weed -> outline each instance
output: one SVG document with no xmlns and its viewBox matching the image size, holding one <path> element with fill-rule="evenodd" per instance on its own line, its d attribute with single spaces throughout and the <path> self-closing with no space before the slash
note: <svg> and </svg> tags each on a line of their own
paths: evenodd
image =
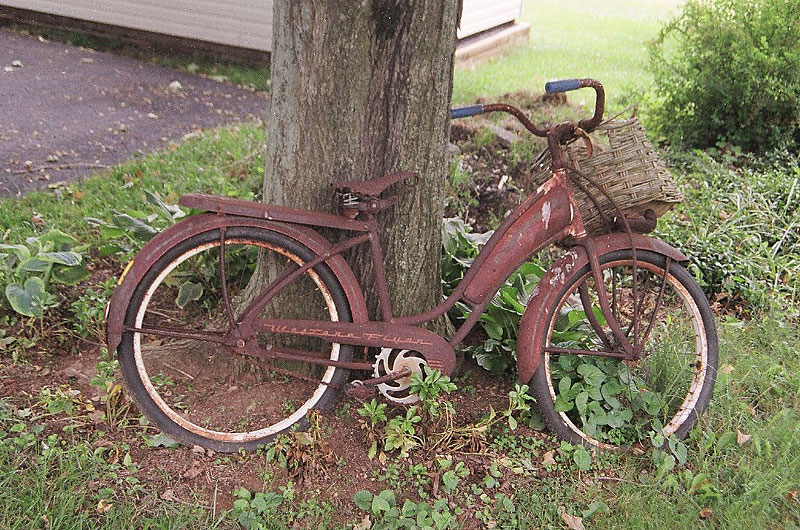
<svg viewBox="0 0 800 530">
<path fill-rule="evenodd" d="M 354 502 L 359 509 L 371 515 L 374 528 L 414 529 L 419 528 L 428 528 L 439 530 L 458 528 L 457 516 L 453 513 L 445 500 L 441 499 L 435 501 L 432 505 L 422 502 L 417 503 L 408 499 L 399 507 L 394 490 L 384 490 L 376 495 L 367 490 L 360 490 L 354 496 Z"/>
<path fill-rule="evenodd" d="M 267 463 L 274 463 L 287 470 L 289 477 L 303 479 L 307 476 L 336 462 L 336 459 L 325 441 L 321 427 L 319 413 L 313 411 L 308 415 L 309 427 L 306 431 L 296 432 L 280 435 L 266 449 L 265 455 Z"/>
<path fill-rule="evenodd" d="M 109 278 L 102 283 L 98 289 L 89 288 L 70 304 L 70 308 L 72 315 L 72 328 L 79 337 L 86 339 L 91 339 L 98 342 L 103 342 L 105 338 L 105 308 L 116 284 L 113 278 Z"/>
<path fill-rule="evenodd" d="M 385 442 L 384 446 L 386 451 L 399 450 L 401 457 L 407 457 L 410 450 L 420 445 L 421 440 L 416 431 L 416 425 L 422 421 L 422 417 L 418 413 L 418 406 L 412 406 L 407 409 L 405 414 L 398 415 L 389 420 L 385 428 Z"/>
<path fill-rule="evenodd" d="M 111 357 L 104 347 L 100 358 L 95 366 L 96 374 L 90 381 L 90 385 L 100 388 L 104 393 L 100 398 L 105 407 L 105 418 L 108 424 L 114 428 L 121 428 L 127 420 L 127 416 L 131 409 L 131 402 L 128 398 L 122 385 L 117 380 L 119 372 L 119 361 Z"/>
<path fill-rule="evenodd" d="M 384 403 L 378 403 L 376 399 L 373 399 L 369 402 L 364 402 L 362 406 L 357 411 L 359 415 L 363 418 L 359 423 L 367 432 L 367 438 L 370 445 L 367 455 L 369 459 L 374 459 L 377 453 L 379 436 L 378 427 L 388 421 L 385 412 L 387 405 Z"/>
</svg>

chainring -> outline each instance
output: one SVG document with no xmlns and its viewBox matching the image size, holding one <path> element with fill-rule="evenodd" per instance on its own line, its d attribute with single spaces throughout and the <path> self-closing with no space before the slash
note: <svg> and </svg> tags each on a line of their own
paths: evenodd
<svg viewBox="0 0 800 530">
<path fill-rule="evenodd" d="M 429 363 L 415 351 L 403 349 L 382 348 L 375 361 L 373 373 L 374 377 L 381 377 L 406 368 L 410 369 L 412 374 L 386 383 L 377 384 L 377 389 L 390 401 L 402 404 L 410 404 L 419 401 L 419 397 L 409 391 L 411 376 L 415 373 L 424 376 L 423 367 Z"/>
</svg>

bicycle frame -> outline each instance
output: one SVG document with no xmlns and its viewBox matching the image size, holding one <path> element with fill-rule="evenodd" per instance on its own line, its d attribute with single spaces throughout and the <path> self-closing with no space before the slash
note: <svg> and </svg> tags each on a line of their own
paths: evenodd
<svg viewBox="0 0 800 530">
<path fill-rule="evenodd" d="M 248 347 L 247 337 L 255 336 L 260 331 L 319 337 L 328 340 L 362 346 L 413 349 L 423 353 L 431 366 L 444 372 L 450 372 L 455 365 L 454 347 L 467 335 L 504 281 L 524 262 L 543 247 L 568 236 L 579 237 L 583 235 L 583 225 L 563 169 L 509 214 L 494 233 L 452 294 L 437 306 L 421 314 L 397 317 L 392 314 L 388 284 L 385 277 L 384 256 L 379 239 L 378 226 L 374 216 L 368 214 L 363 222 L 329 214 L 200 195 L 186 195 L 180 200 L 183 206 L 297 224 L 329 227 L 358 233 L 338 243 L 297 269 L 279 274 L 243 312 L 241 320 L 236 326 L 242 352 L 254 356 L 301 360 L 302 352 L 278 350 L 261 351 L 254 345 Z M 322 321 L 264 319 L 257 318 L 265 306 L 286 286 L 310 269 L 354 247 L 369 242 L 376 279 L 376 289 L 381 320 L 353 323 Z M 469 304 L 473 310 L 470 316 L 447 342 L 437 335 L 422 328 L 414 327 L 442 316 L 459 301 Z M 372 366 L 364 363 L 347 363 L 347 368 L 368 369 Z M 320 360 L 320 364 L 337 364 L 330 361 Z M 357 284 L 344 287 L 359 289 Z"/>
</svg>

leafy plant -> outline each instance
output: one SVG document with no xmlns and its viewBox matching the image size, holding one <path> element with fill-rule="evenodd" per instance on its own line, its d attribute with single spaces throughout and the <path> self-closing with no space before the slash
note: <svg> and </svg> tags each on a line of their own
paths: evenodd
<svg viewBox="0 0 800 530">
<path fill-rule="evenodd" d="M 233 510 L 232 514 L 236 521 L 244 528 L 248 530 L 264 530 L 268 528 L 272 528 L 275 521 L 275 513 L 285 500 L 282 495 L 272 492 L 257 492 L 254 494 L 242 487 L 234 492 L 235 499 L 233 505 Z"/>
<path fill-rule="evenodd" d="M 125 213 L 113 210 L 110 223 L 98 218 L 90 217 L 84 219 L 92 226 L 98 227 L 104 243 L 100 248 L 101 255 L 129 254 L 139 250 L 143 245 L 162 230 L 185 216 L 185 212 L 176 205 L 167 204 L 155 193 L 145 190 L 144 194 L 146 204 L 150 205 L 152 212 L 147 214 L 136 211 Z"/>
<path fill-rule="evenodd" d="M 800 140 L 800 4 L 793 1 L 750 0 L 693 0 L 684 4 L 681 14 L 665 26 L 650 47 L 650 68 L 654 75 L 656 92 L 660 98 L 660 107 L 654 121 L 659 129 L 673 144 L 695 147 L 711 147 L 723 140 L 751 151 L 764 151 L 788 142 L 797 144 Z"/>
<path fill-rule="evenodd" d="M 105 418 L 109 425 L 113 427 L 117 427 L 123 422 L 126 415 L 131 407 L 131 403 L 127 397 L 123 388 L 122 384 L 117 381 L 117 377 L 119 373 L 119 361 L 108 354 L 107 349 L 103 348 L 102 354 L 95 367 L 96 374 L 90 381 L 90 385 L 100 388 L 103 392 L 100 398 L 101 402 L 105 407 Z"/>
<path fill-rule="evenodd" d="M 357 507 L 372 516 L 372 528 L 376 530 L 385 529 L 404 529 L 413 530 L 420 529 L 443 530 L 459 527 L 456 515 L 451 512 L 446 500 L 438 499 L 432 505 L 422 502 L 417 503 L 408 499 L 399 507 L 393 490 L 384 490 L 376 495 L 367 490 L 361 490 L 354 494 L 354 501 Z"/>
<path fill-rule="evenodd" d="M 72 325 L 73 330 L 82 338 L 89 338 L 103 343 L 105 334 L 105 308 L 116 284 L 113 278 L 109 278 L 95 289 L 90 288 L 80 294 L 70 305 L 73 320 Z"/>
<path fill-rule="evenodd" d="M 89 271 L 85 265 L 82 253 L 86 250 L 86 246 L 78 246 L 76 240 L 71 236 L 58 230 L 51 230 L 44 234 L 26 239 L 26 244 L 0 244 L 0 278 L 5 286 L 5 296 L 14 311 L 24 316 L 41 317 L 46 309 L 56 306 L 58 302 L 57 297 L 46 290 L 51 282 L 67 285 L 75 285 L 89 276 Z"/>
<path fill-rule="evenodd" d="M 513 273 L 495 295 L 477 323 L 487 337 L 481 344 L 467 348 L 480 366 L 494 373 L 504 373 L 511 369 L 516 358 L 516 344 L 520 319 L 524 312 L 532 292 L 544 273 L 544 269 L 536 263 L 527 262 Z M 453 291 L 486 242 L 494 232 L 473 235 L 460 219 L 445 219 L 443 237 L 444 249 L 442 263 L 444 292 L 448 294 Z M 471 308 L 459 303 L 451 314 L 455 319 L 463 320 L 469 315 Z"/>
<path fill-rule="evenodd" d="M 419 415 L 417 406 L 412 406 L 407 409 L 405 414 L 401 414 L 392 418 L 387 424 L 385 428 L 385 451 L 391 451 L 396 449 L 400 451 L 400 456 L 404 457 L 408 456 L 409 451 L 419 445 L 421 441 L 416 431 L 416 425 L 422 421 L 422 417 Z"/>
<path fill-rule="evenodd" d="M 387 403 L 380 403 L 374 398 L 369 402 L 364 402 L 362 406 L 356 412 L 364 419 L 360 422 L 363 428 L 367 430 L 367 434 L 370 445 L 368 452 L 368 458 L 372 459 L 376 456 L 378 447 L 378 426 L 388 421 L 385 412 L 387 407 Z"/>
</svg>

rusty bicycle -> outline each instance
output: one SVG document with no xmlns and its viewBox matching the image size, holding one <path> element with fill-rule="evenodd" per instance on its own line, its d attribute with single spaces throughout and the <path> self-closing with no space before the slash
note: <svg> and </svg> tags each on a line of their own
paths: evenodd
<svg viewBox="0 0 800 530">
<path fill-rule="evenodd" d="M 588 235 L 573 195 L 573 186 L 590 187 L 593 182 L 560 155 L 563 144 L 584 136 L 602 123 L 605 91 L 598 81 L 583 79 L 547 83 L 546 92 L 562 92 L 587 87 L 595 90 L 595 113 L 588 119 L 540 128 L 519 109 L 505 104 L 475 105 L 450 110 L 452 119 L 499 111 L 514 115 L 530 133 L 546 138 L 552 160 L 551 177 L 505 217 L 450 296 L 434 308 L 417 315 L 392 315 L 376 216 L 393 205 L 399 192 L 414 190 L 412 173 L 399 173 L 367 181 L 343 181 L 335 184 L 340 212 L 331 214 L 200 194 L 183 195 L 179 204 L 204 212 L 186 218 L 153 238 L 127 267 L 107 308 L 108 351 L 118 353 L 123 377 L 134 400 L 155 425 L 182 443 L 223 451 L 255 448 L 286 431 L 307 426 L 309 411 L 326 408 L 339 390 L 356 387 L 377 390 L 391 402 L 411 403 L 410 380 L 426 366 L 451 375 L 457 363 L 454 348 L 466 337 L 505 280 L 534 254 L 552 243 L 566 246 L 525 301 L 516 353 L 518 381 L 528 384 L 549 429 L 570 442 L 614 449 L 639 443 L 651 432 L 684 437 L 710 400 L 715 379 L 718 350 L 715 323 L 706 297 L 681 263 L 688 260 L 678 249 L 645 234 L 655 227 L 655 216 L 627 217 L 620 209 L 608 213 L 608 228 L 603 235 Z M 358 245 L 370 245 L 380 317 L 370 318 L 363 291 L 342 253 Z M 448 340 L 420 326 L 442 315 L 459 301 L 473 310 Z M 348 234 L 333 244 L 317 228 Z M 352 371 L 364 373 L 355 382 L 348 380 Z"/>
</svg>

